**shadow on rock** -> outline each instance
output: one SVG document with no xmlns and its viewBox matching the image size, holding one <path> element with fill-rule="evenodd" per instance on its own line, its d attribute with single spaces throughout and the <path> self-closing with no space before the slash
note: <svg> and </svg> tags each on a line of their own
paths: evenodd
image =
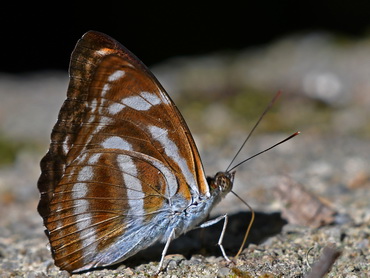
<svg viewBox="0 0 370 278">
<path fill-rule="evenodd" d="M 167 254 L 180 254 L 189 259 L 192 255 L 200 254 L 206 256 L 222 256 L 220 249 L 217 244 L 223 227 L 223 221 L 207 228 L 193 230 L 178 238 L 171 243 Z M 259 244 L 269 237 L 279 234 L 286 223 L 281 217 L 280 213 L 274 213 L 268 214 L 256 212 L 255 220 L 247 240 L 245 248 L 251 243 L 255 244 Z M 251 213 L 241 212 L 236 214 L 230 215 L 223 242 L 224 249 L 227 255 L 232 257 L 237 253 L 242 242 L 251 217 Z M 147 263 L 151 261 L 159 261 L 165 244 L 157 244 L 140 252 L 136 255 L 123 262 L 124 265 L 134 267 L 143 263 Z"/>
</svg>

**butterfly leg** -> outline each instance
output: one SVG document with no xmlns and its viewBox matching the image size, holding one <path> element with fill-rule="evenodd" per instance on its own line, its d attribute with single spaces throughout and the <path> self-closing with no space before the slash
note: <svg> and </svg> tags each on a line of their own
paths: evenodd
<svg viewBox="0 0 370 278">
<path fill-rule="evenodd" d="M 218 243 L 217 243 L 226 261 L 230 262 L 231 261 L 226 254 L 224 249 L 222 243 L 226 229 L 228 221 L 228 217 L 226 213 L 225 215 L 222 215 L 216 218 L 205 222 L 200 225 L 199 228 L 203 228 L 208 227 L 217 223 L 223 219 L 224 219 L 224 223 L 223 227 Z"/>
<path fill-rule="evenodd" d="M 175 229 L 174 227 L 171 231 L 171 232 L 167 240 L 164 248 L 162 252 L 162 256 L 157 270 L 156 273 L 157 274 L 162 270 L 163 262 L 164 264 L 164 259 L 166 255 L 167 251 L 169 247 L 169 245 L 171 241 L 175 231 Z"/>
</svg>

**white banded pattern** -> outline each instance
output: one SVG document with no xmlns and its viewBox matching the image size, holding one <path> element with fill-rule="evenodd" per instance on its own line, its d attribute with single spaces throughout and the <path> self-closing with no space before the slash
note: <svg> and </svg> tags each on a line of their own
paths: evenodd
<svg viewBox="0 0 370 278">
<path fill-rule="evenodd" d="M 142 92 L 142 93 L 136 96 L 132 96 L 122 99 L 121 103 L 113 103 L 108 107 L 108 111 L 111 115 L 115 115 L 122 111 L 125 107 L 129 107 L 138 111 L 145 111 L 150 109 L 151 107 L 159 104 L 162 103 L 161 99 L 156 95 L 152 93 L 146 92 Z M 102 94 L 106 93 L 107 89 L 105 89 L 106 85 L 105 84 Z"/>
<path fill-rule="evenodd" d="M 101 153 L 97 153 L 93 154 L 88 160 L 88 163 L 91 164 L 96 164 L 100 158 L 101 157 Z"/>
<path fill-rule="evenodd" d="M 129 208 L 128 215 L 144 216 L 144 200 L 145 194 L 143 193 L 141 181 L 137 178 L 138 172 L 136 165 L 133 160 L 130 156 L 121 154 L 117 156 L 117 163 L 122 173 L 123 179 L 125 184 Z M 136 217 L 135 220 L 140 222 L 144 219 L 141 216 L 140 218 Z M 136 222 L 135 224 L 141 224 Z"/>
<path fill-rule="evenodd" d="M 156 95 L 152 93 L 146 92 L 141 92 L 140 94 L 136 96 L 132 96 L 122 99 L 122 103 L 128 106 L 133 109 L 140 111 L 145 111 L 150 109 L 151 107 L 159 104 L 162 103 L 161 99 Z"/>
<path fill-rule="evenodd" d="M 77 231 L 79 231 L 81 238 L 84 238 L 83 245 L 85 246 L 89 246 L 96 250 L 96 233 L 90 232 L 95 229 L 92 225 L 92 217 L 91 213 L 87 212 L 89 205 L 89 201 L 83 198 L 87 196 L 88 188 L 87 184 L 85 182 L 93 179 L 93 166 L 83 166 L 78 174 L 77 181 L 80 182 L 73 184 L 72 194 L 74 206 L 73 214 L 75 215 L 76 221 Z M 87 252 L 88 251 L 82 248 L 83 252 Z"/>
<path fill-rule="evenodd" d="M 106 84 L 104 84 L 101 95 L 101 97 L 105 97 L 106 93 L 110 90 L 110 86 L 107 82 Z"/>
<path fill-rule="evenodd" d="M 111 115 L 115 115 L 123 110 L 126 106 L 124 104 L 118 103 L 115 103 L 111 104 L 108 108 L 108 110 Z"/>
<path fill-rule="evenodd" d="M 124 77 L 125 73 L 125 71 L 123 70 L 118 70 L 114 72 L 108 77 L 108 82 L 104 84 L 101 94 L 101 95 L 103 98 L 105 97 L 107 92 L 111 89 L 110 83 L 117 81 L 123 77 Z"/>
<path fill-rule="evenodd" d="M 123 70 L 118 70 L 116 71 L 108 77 L 108 81 L 111 82 L 116 81 L 123 77 L 125 75 L 125 71 Z"/>
<path fill-rule="evenodd" d="M 168 131 L 159 127 L 155 126 L 149 126 L 148 128 L 154 140 L 158 141 L 162 146 L 167 156 L 174 160 L 180 168 L 185 178 L 187 183 L 195 194 L 195 195 L 199 195 L 199 191 L 195 180 L 193 175 L 190 170 L 186 161 L 180 154 L 177 146 L 168 136 Z"/>
<path fill-rule="evenodd" d="M 111 136 L 113 137 L 109 137 L 102 142 L 101 145 L 104 148 L 120 149 L 125 150 L 133 150 L 132 145 L 125 140 L 118 136 Z"/>
</svg>

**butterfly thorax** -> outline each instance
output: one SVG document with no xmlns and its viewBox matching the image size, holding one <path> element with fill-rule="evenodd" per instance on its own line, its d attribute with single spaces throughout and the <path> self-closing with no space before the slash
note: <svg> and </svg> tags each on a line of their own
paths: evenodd
<svg viewBox="0 0 370 278">
<path fill-rule="evenodd" d="M 184 233 L 194 228 L 204 221 L 209 215 L 213 207 L 215 207 L 227 193 L 231 191 L 234 178 L 234 172 L 231 173 L 227 172 L 219 172 L 213 177 L 207 177 L 207 180 L 210 191 L 210 195 L 206 196 L 202 195 L 194 196 L 193 197 L 189 204 L 188 201 L 179 195 L 174 196 L 171 201 L 171 206 L 170 210 L 172 211 L 170 218 L 172 218 L 164 235 L 162 242 L 167 238 L 171 231 L 171 227 L 177 227 L 174 236 L 175 238 Z"/>
</svg>

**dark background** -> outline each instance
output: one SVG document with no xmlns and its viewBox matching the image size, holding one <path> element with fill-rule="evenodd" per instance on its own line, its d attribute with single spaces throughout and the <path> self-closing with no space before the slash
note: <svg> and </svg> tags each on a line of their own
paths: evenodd
<svg viewBox="0 0 370 278">
<path fill-rule="evenodd" d="M 368 34 L 370 23 L 370 1 L 333 1 L 261 1 L 245 2 L 221 1 L 219 5 L 213 2 L 208 4 L 185 1 L 175 1 L 164 3 L 157 1 L 143 2 L 113 1 L 90 1 L 85 3 L 47 2 L 29 7 L 19 3 L 11 7 L 1 7 L 1 29 L 0 72 L 17 73 L 49 69 L 67 69 L 71 52 L 77 40 L 87 31 L 92 29 L 106 33 L 121 42 L 149 66 L 172 56 L 201 54 L 215 51 L 236 50 L 267 43 L 286 34 L 319 30 L 352 37 L 360 37 Z"/>
</svg>

